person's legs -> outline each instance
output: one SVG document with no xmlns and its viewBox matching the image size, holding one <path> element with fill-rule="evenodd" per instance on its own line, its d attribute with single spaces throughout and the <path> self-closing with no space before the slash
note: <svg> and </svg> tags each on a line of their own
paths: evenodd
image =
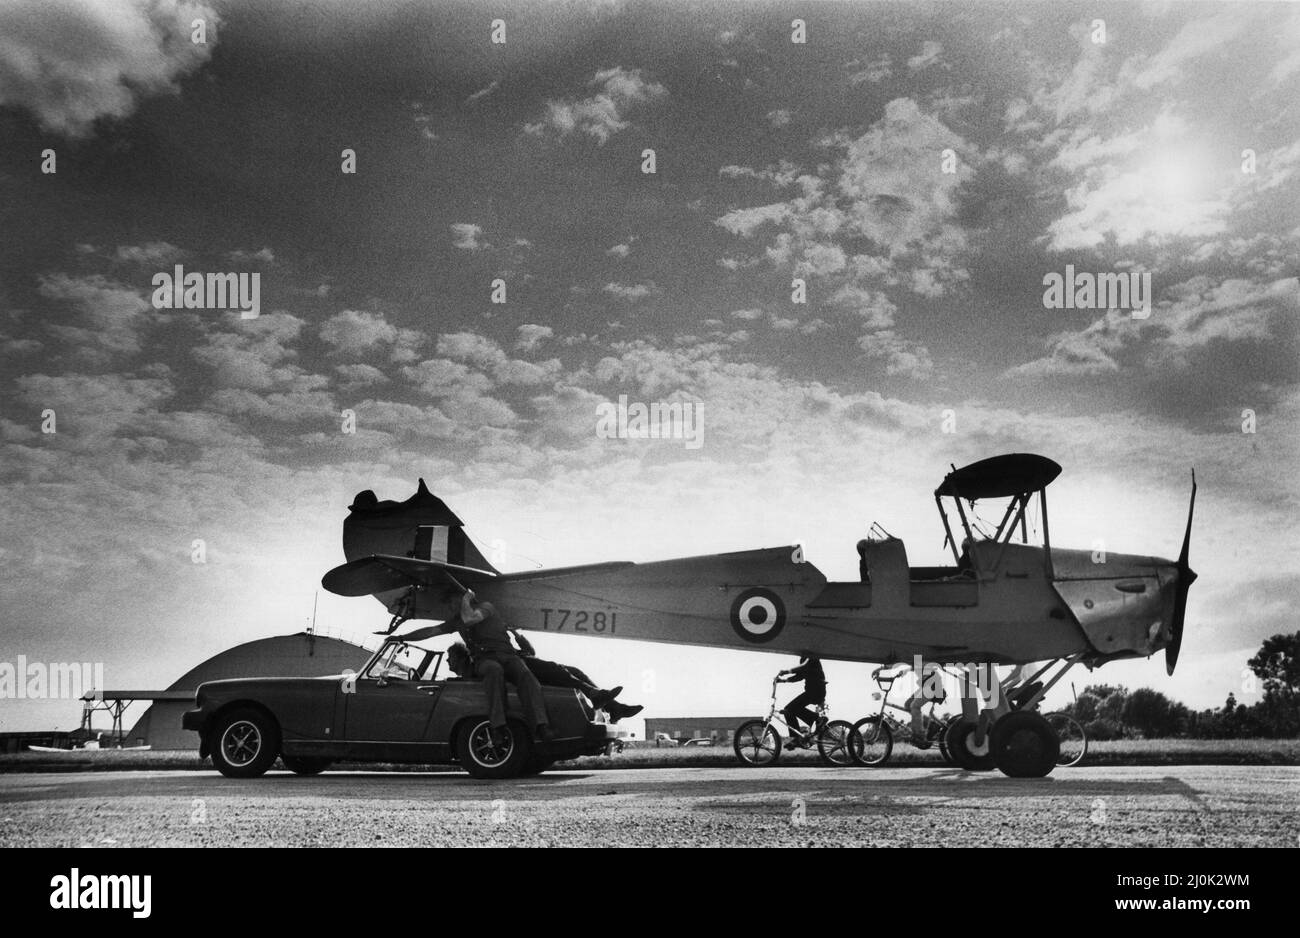
<svg viewBox="0 0 1300 938">
<path fill-rule="evenodd" d="M 525 714 L 534 727 L 548 726 L 548 718 L 540 684 L 522 658 L 515 656 L 502 656 L 499 660 L 501 666 L 504 670 L 505 679 L 515 686 L 519 694 Z"/>
<path fill-rule="evenodd" d="M 576 680 L 567 667 L 557 663 L 532 657 L 525 657 L 521 659 L 530 672 L 534 675 L 541 685 L 577 689 L 587 693 L 587 686 Z"/>
<path fill-rule="evenodd" d="M 489 710 L 489 723 L 494 728 L 506 727 L 505 706 L 505 674 L 502 664 L 492 658 L 483 657 L 475 664 L 475 674 L 483 681 Z"/>
<path fill-rule="evenodd" d="M 924 740 L 923 715 L 923 710 L 927 702 L 919 689 L 910 699 L 908 703 L 908 709 L 911 715 L 911 731 L 915 740 Z"/>
<path fill-rule="evenodd" d="M 788 726 L 793 730 L 803 732 L 799 722 L 801 720 L 807 723 L 810 728 L 815 724 L 816 714 L 807 708 L 808 704 L 817 702 L 817 694 L 805 691 L 790 701 L 782 711 Z"/>
</svg>

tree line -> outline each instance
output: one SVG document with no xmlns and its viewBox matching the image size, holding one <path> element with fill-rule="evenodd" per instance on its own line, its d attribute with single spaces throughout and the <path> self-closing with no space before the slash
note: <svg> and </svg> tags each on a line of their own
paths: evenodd
<svg viewBox="0 0 1300 938">
<path fill-rule="evenodd" d="M 1247 670 L 1243 671 L 1243 693 L 1263 693 L 1260 699 L 1251 705 L 1240 703 L 1231 691 L 1222 707 L 1196 711 L 1150 688 L 1127 689 L 1122 686 L 1102 684 L 1087 686 L 1065 710 L 1081 722 L 1090 738 L 1101 739 L 1181 737 L 1190 738 L 1288 738 L 1300 736 L 1300 633 L 1275 635 L 1264 641 L 1258 653 L 1247 662 Z"/>
</svg>

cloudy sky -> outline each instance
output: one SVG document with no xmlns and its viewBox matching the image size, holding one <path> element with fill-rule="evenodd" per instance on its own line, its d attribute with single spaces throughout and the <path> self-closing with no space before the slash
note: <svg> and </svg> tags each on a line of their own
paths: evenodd
<svg viewBox="0 0 1300 938">
<path fill-rule="evenodd" d="M 712 4 L 603 2 L 482 4 L 20 0 L 0 8 L 0 660 L 102 661 L 111 687 L 162 687 L 200 659 L 238 642 L 304 627 L 323 571 L 341 561 L 340 521 L 358 489 L 404 499 L 423 476 L 508 570 L 612 559 L 642 560 L 798 542 L 829 578 L 856 578 L 855 542 L 874 519 L 906 540 L 913 564 L 942 563 L 942 534 L 929 494 L 950 466 L 1006 451 L 1042 452 L 1066 467 L 1052 491 L 1054 544 L 1176 556 L 1193 464 L 1202 487 L 1191 559 L 1197 571 L 1179 674 L 1166 679 L 1162 657 L 1075 678 L 1153 686 L 1198 707 L 1222 702 L 1262 637 L 1297 628 L 1298 271 L 1300 143 L 1300 8 L 1285 4 Z M 742 714 L 762 707 L 769 674 L 784 662 L 769 655 L 548 637 L 542 654 L 580 664 L 656 714 Z M 151 278 L 172 268 L 259 273 L 262 314 L 153 308 Z M 703 407 L 704 442 L 599 439 L 595 407 L 625 394 L 633 401 L 685 401 Z M 1066 270 L 1150 273 L 1154 304 L 1147 320 L 1120 309 L 1045 309 L 1043 276 Z M 378 603 L 320 596 L 320 627 L 360 635 L 386 623 Z M 2 728 L 75 724 L 76 704 L 0 702 Z M 866 706 L 863 668 L 831 665 L 831 704 L 851 713 Z M 506 20 L 505 44 L 492 42 L 492 15 Z M 791 42 L 793 18 L 806 20 L 806 43 Z M 792 303 L 793 279 L 807 282 L 807 302 Z"/>
</svg>

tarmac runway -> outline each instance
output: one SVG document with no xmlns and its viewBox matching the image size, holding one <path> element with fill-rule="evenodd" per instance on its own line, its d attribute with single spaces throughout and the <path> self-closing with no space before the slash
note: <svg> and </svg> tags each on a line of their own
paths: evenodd
<svg viewBox="0 0 1300 938">
<path fill-rule="evenodd" d="M 1021 780 L 948 768 L 739 767 L 552 771 L 538 777 L 501 782 L 478 781 L 458 771 L 419 773 L 340 771 L 305 779 L 279 770 L 256 780 L 229 780 L 212 771 L 92 771 L 56 774 L 14 773 L 0 775 L 0 846 L 443 846 L 447 845 L 690 846 L 1300 846 L 1300 767 L 1203 766 L 1081 767 L 1059 770 L 1047 779 Z"/>
</svg>

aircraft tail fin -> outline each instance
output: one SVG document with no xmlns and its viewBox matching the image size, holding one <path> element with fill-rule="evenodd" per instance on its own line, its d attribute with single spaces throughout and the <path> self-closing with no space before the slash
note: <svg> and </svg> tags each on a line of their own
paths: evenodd
<svg viewBox="0 0 1300 938">
<path fill-rule="evenodd" d="M 421 477 L 416 493 L 404 501 L 379 501 L 371 490 L 365 490 L 355 497 L 343 526 L 343 549 L 348 562 L 378 555 L 429 561 L 491 573 L 496 570 L 464 531 L 464 524 L 445 503 L 431 492 Z"/>
</svg>

